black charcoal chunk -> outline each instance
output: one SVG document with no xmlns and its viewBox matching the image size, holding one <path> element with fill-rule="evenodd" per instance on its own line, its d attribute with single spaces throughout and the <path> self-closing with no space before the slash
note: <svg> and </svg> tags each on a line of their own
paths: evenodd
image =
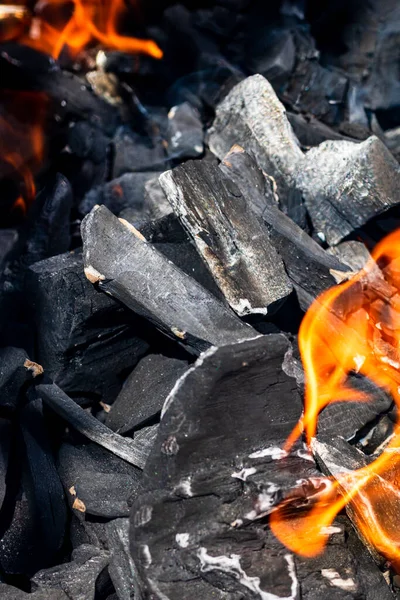
<svg viewBox="0 0 400 600">
<path fill-rule="evenodd" d="M 0 597 L 4 600 L 70 600 L 70 597 L 61 589 L 50 589 L 38 590 L 33 593 L 29 593 L 25 592 L 20 589 L 4 583 L 0 583 Z"/>
<path fill-rule="evenodd" d="M 144 424 L 160 412 L 166 398 L 178 379 L 188 368 L 187 361 L 166 356 L 160 355 L 149 355 L 143 358 L 132 372 L 125 382 L 123 387 L 106 418 L 106 425 L 114 431 L 123 435 Z"/>
<path fill-rule="evenodd" d="M 176 340 L 198 351 L 213 345 L 221 345 L 254 337 L 254 330 L 243 323 L 201 286 L 165 258 L 150 244 L 145 242 L 132 227 L 120 221 L 104 207 L 94 208 L 82 223 L 82 235 L 84 242 L 84 260 L 86 276 L 94 283 L 98 283 L 100 288 L 110 293 L 136 312 L 147 318 L 165 333 Z"/>
<path fill-rule="evenodd" d="M 367 221 L 400 201 L 400 167 L 389 151 L 379 139 L 374 136 L 359 144 L 343 141 L 327 141 L 309 151 L 298 175 L 298 186 L 302 191 L 306 205 L 316 231 L 322 233 L 330 246 L 336 244 L 355 229 L 364 225 Z"/>
<path fill-rule="evenodd" d="M 61 446 L 58 456 L 60 478 L 63 484 L 66 496 L 71 507 L 77 513 L 110 519 L 129 516 L 130 509 L 128 503 L 131 497 L 136 497 L 141 489 L 141 471 L 93 444 L 75 446 L 65 443 Z"/>
<path fill-rule="evenodd" d="M 172 107 L 168 114 L 168 154 L 171 159 L 176 159 L 195 158 L 203 154 L 204 148 L 204 137 L 203 126 L 197 109 L 193 108 L 188 101 L 177 106 Z"/>
<path fill-rule="evenodd" d="M 143 453 L 131 439 L 124 438 L 112 431 L 96 418 L 82 408 L 70 398 L 55 384 L 46 381 L 36 386 L 36 390 L 39 397 L 57 414 L 61 417 L 78 432 L 116 456 L 135 466 L 143 468 Z"/>
<path fill-rule="evenodd" d="M 71 562 L 65 563 L 46 570 L 39 571 L 32 579 L 32 586 L 34 591 L 38 590 L 42 593 L 48 591 L 55 592 L 56 599 L 59 591 L 64 591 L 70 600 L 95 600 L 96 582 L 99 576 L 109 563 L 110 557 L 109 553 L 89 545 L 83 545 L 72 552 L 72 558 Z"/>
<path fill-rule="evenodd" d="M 287 116 L 296 136 L 301 144 L 303 149 L 308 149 L 311 147 L 316 146 L 327 140 L 341 140 L 354 141 L 350 138 L 348 138 L 314 117 L 313 115 L 306 115 L 288 112 Z"/>
<path fill-rule="evenodd" d="M 16 229 L 0 229 L 0 273 L 2 272 L 11 251 L 15 248 L 18 241 L 18 233 Z"/>
<path fill-rule="evenodd" d="M 286 116 L 285 110 L 268 81 L 260 75 L 254 75 L 241 82 L 234 88 L 217 108 L 215 121 L 208 133 L 208 141 L 211 150 L 222 160 L 234 144 L 238 144 L 254 157 L 261 168 L 269 175 L 275 178 L 282 199 L 294 187 L 294 183 L 296 170 L 303 160 L 303 155 L 296 137 Z"/>
<path fill-rule="evenodd" d="M 311 560 L 292 555 L 272 534 L 265 521 L 258 520 L 285 498 L 287 490 L 299 502 L 305 489 L 319 491 L 314 486 L 318 474 L 312 457 L 298 443 L 289 454 L 282 449 L 282 445 L 296 423 L 302 408 L 295 381 L 281 370 L 290 345 L 283 335 L 269 335 L 252 341 L 207 351 L 174 389 L 167 401 L 156 442 L 145 469 L 148 490 L 133 504 L 131 520 L 131 552 L 135 564 L 140 595 L 158 599 L 183 600 L 189 597 L 229 600 L 258 597 L 336 599 L 338 590 L 320 570 L 337 570 L 340 576 L 352 579 L 352 591 L 342 598 L 372 598 L 358 573 L 357 554 L 347 546 L 343 524 L 337 524 L 324 554 Z M 386 600 L 386 583 L 375 571 L 376 583 Z"/>
<path fill-rule="evenodd" d="M 7 416 L 17 408 L 20 398 L 21 391 L 25 384 L 41 372 L 40 366 L 30 361 L 26 352 L 21 348 L 6 347 L 0 349 L 0 411 Z"/>
<path fill-rule="evenodd" d="M 82 256 L 76 252 L 61 255 L 37 263 L 30 268 L 27 280 L 27 292 L 31 299 L 37 336 L 37 355 L 47 374 L 51 377 L 67 392 L 78 394 L 98 394 L 106 402 L 114 398 L 121 386 L 122 375 L 128 368 L 132 368 L 149 347 L 138 331 L 139 326 L 134 323 L 126 310 L 110 298 L 96 291 L 86 278 L 83 271 Z"/>
<path fill-rule="evenodd" d="M 152 140 L 135 133 L 131 130 L 122 126 L 117 131 L 113 139 L 114 153 L 114 158 L 112 176 L 116 178 L 128 172 L 159 171 L 168 167 L 168 164 L 164 148 L 160 139 Z"/>
<path fill-rule="evenodd" d="M 7 489 L 7 473 L 9 466 L 10 452 L 11 442 L 13 438 L 14 428 L 11 422 L 7 419 L 0 418 L 0 508 L 2 507 Z"/>
<path fill-rule="evenodd" d="M 252 42 L 251 51 L 251 58 L 249 62 L 249 66 L 253 72 L 259 73 L 268 79 L 276 89 L 284 84 L 291 73 L 295 65 L 295 57 L 296 51 L 291 30 L 277 29 L 273 29 L 263 36 L 259 36 Z"/>
<path fill-rule="evenodd" d="M 190 161 L 161 176 L 160 182 L 175 212 L 193 239 L 200 254 L 206 263 L 219 287 L 232 308 L 240 316 L 254 313 L 265 314 L 291 293 L 292 287 L 285 272 L 282 260 L 271 243 L 264 229 L 240 190 L 232 181 L 224 176 L 218 168 L 206 161 Z"/>
<path fill-rule="evenodd" d="M 70 125 L 68 132 L 68 144 L 71 151 L 80 158 L 84 158 L 89 159 L 98 165 L 106 159 L 110 139 L 102 133 L 103 132 L 86 121 L 78 121 Z"/>
<path fill-rule="evenodd" d="M 127 173 L 99 187 L 90 190 L 79 205 L 80 214 L 85 215 L 97 204 L 103 204 L 118 216 L 121 215 L 136 226 L 140 223 L 150 220 L 158 219 L 172 212 L 158 183 L 158 178 L 156 174 L 149 172 L 147 173 Z"/>
</svg>

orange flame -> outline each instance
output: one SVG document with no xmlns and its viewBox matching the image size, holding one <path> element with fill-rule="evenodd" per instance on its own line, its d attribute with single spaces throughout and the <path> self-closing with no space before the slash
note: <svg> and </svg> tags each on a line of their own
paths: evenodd
<svg viewBox="0 0 400 600">
<path fill-rule="evenodd" d="M 54 58 L 58 58 L 64 46 L 68 47 L 73 56 L 93 42 L 97 42 L 106 48 L 119 50 L 123 52 L 138 54 L 146 54 L 158 59 L 162 58 L 162 51 L 153 40 L 124 36 L 120 35 L 117 31 L 117 25 L 126 11 L 124 0 L 40 0 L 35 4 L 34 13 L 28 33 L 20 38 L 20 42 L 52 55 Z"/>
<path fill-rule="evenodd" d="M 306 387 L 304 416 L 287 441 L 286 450 L 290 448 L 303 431 L 309 446 L 316 434 L 319 412 L 331 402 L 368 401 L 368 396 L 355 391 L 348 383 L 348 377 L 351 372 L 361 373 L 391 394 L 396 404 L 400 409 L 400 230 L 386 237 L 375 249 L 371 260 L 364 269 L 348 281 L 329 290 L 320 296 L 304 317 L 299 334 L 299 344 L 306 376 Z M 338 512 L 348 505 L 349 512 L 366 541 L 398 568 L 400 567 L 400 535 L 398 531 L 398 516 L 400 508 L 400 432 L 397 424 L 395 434 L 385 449 L 375 461 L 360 470 L 336 474 L 333 484 L 339 494 L 335 500 L 320 497 L 306 513 L 291 518 L 285 505 L 280 505 L 270 518 L 272 529 L 277 537 L 293 551 L 305 556 L 313 556 L 322 551 L 329 537 L 329 527 Z"/>
<path fill-rule="evenodd" d="M 24 214 L 28 205 L 34 200 L 36 192 L 34 178 L 34 173 L 38 171 L 44 158 L 45 146 L 44 125 L 47 112 L 48 100 L 46 94 L 35 92 L 8 92 L 1 93 L 0 102 L 4 111 L 3 115 L 0 114 L 0 158 L 7 167 L 5 175 L 13 177 L 17 173 L 22 181 L 23 187 L 20 197 L 16 201 L 13 207 L 21 209 Z"/>
</svg>

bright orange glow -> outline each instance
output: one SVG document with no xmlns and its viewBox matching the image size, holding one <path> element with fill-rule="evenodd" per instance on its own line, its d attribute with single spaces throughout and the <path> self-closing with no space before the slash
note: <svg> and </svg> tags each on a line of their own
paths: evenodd
<svg viewBox="0 0 400 600">
<path fill-rule="evenodd" d="M 34 200 L 36 192 L 35 188 L 34 175 L 39 169 L 44 157 L 45 148 L 44 125 L 47 112 L 48 101 L 45 94 L 32 92 L 3 92 L 0 97 L 0 102 L 4 112 L 4 116 L 0 115 L 0 160 L 8 166 L 7 175 L 20 180 L 22 184 L 21 195 L 14 204 L 14 208 L 21 208 L 24 203 L 24 215 L 28 205 Z"/>
<path fill-rule="evenodd" d="M 68 47 L 69 51 L 73 56 L 92 43 L 99 43 L 103 48 L 114 49 L 129 53 L 140 54 L 146 54 L 158 59 L 162 57 L 162 52 L 155 41 L 120 35 L 117 30 L 118 23 L 126 12 L 126 6 L 124 0 L 39 0 L 35 5 L 30 26 L 27 32 L 18 41 L 52 55 L 54 58 L 58 58 L 64 46 Z"/>
<path fill-rule="evenodd" d="M 316 434 L 319 414 L 330 402 L 368 401 L 368 397 L 352 389 L 348 382 L 348 376 L 352 371 L 364 375 L 391 394 L 400 409 L 400 230 L 386 237 L 375 249 L 371 260 L 364 269 L 348 281 L 329 290 L 320 296 L 304 317 L 299 334 L 299 343 L 306 376 L 306 388 L 304 417 L 287 441 L 286 450 L 290 448 L 303 432 L 309 445 Z M 313 556 L 322 551 L 329 537 L 329 527 L 336 515 L 347 505 L 353 519 L 368 544 L 374 547 L 397 568 L 400 569 L 400 534 L 398 530 L 398 516 L 400 508 L 400 432 L 397 424 L 395 434 L 379 457 L 367 466 L 355 471 L 336 474 L 332 481 L 340 495 L 335 499 L 317 498 L 308 511 L 292 516 L 283 503 L 270 517 L 271 527 L 277 537 L 293 551 L 305 556 Z"/>
</svg>

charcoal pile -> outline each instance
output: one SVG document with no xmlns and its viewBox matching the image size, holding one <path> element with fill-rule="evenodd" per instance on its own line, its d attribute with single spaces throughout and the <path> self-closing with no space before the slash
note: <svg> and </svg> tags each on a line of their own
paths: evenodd
<svg viewBox="0 0 400 600">
<path fill-rule="evenodd" d="M 44 8 L 0 6 L 0 334 L 0 596 L 6 600 L 214 600 L 334 600 L 383 600 L 400 597 L 396 566 L 365 540 L 351 511 L 342 510 L 325 532 L 329 538 L 323 554 L 305 557 L 281 543 L 270 526 L 270 515 L 284 504 L 289 516 L 306 509 L 345 472 L 369 465 L 396 431 L 397 410 L 390 394 L 353 370 L 352 385 L 370 396 L 370 402 L 333 403 L 322 410 L 316 435 L 308 446 L 301 435 L 289 448 L 285 443 L 304 415 L 305 375 L 298 348 L 299 327 L 305 313 L 324 291 L 338 288 L 362 271 L 377 243 L 400 225 L 400 94 L 397 59 L 400 13 L 394 0 L 375 0 L 362 7 L 357 2 L 224 0 L 181 4 L 153 0 L 126 18 L 124 35 L 149 40 L 139 52 L 94 41 L 73 54 L 66 37 L 57 54 L 26 39 Z M 382 262 L 370 282 L 382 304 L 399 301 Z M 393 340 L 393 328 L 372 316 L 383 338 Z M 393 341 L 389 364 L 400 366 L 399 352 Z"/>
</svg>

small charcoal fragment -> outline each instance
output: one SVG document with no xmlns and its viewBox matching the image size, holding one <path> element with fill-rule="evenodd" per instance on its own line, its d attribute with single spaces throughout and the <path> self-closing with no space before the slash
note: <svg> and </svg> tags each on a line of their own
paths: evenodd
<svg viewBox="0 0 400 600">
<path fill-rule="evenodd" d="M 195 158 L 201 155 L 204 150 L 204 145 L 203 141 L 204 137 L 203 126 L 198 111 L 192 107 L 190 103 L 186 102 L 174 107 L 168 112 L 168 153 L 171 159 Z"/>
<path fill-rule="evenodd" d="M 297 182 L 303 194 L 307 208 L 311 217 L 315 230 L 322 233 L 330 246 L 336 244 L 355 229 L 364 225 L 368 220 L 400 202 L 400 166 L 389 151 L 379 139 L 373 136 L 360 144 L 344 141 L 327 141 L 309 151 L 298 175 Z"/>
<path fill-rule="evenodd" d="M 129 128 L 121 127 L 117 131 L 113 139 L 114 151 L 114 162 L 112 176 L 116 178 L 128 172 L 159 171 L 169 166 L 161 140 L 152 141 L 133 132 Z"/>
<path fill-rule="evenodd" d="M 25 383 L 33 379 L 36 375 L 41 374 L 42 368 L 38 365 L 30 361 L 26 352 L 20 348 L 7 347 L 0 349 L 0 411 L 4 414 L 8 415 L 17 408 L 20 398 L 21 391 Z"/>
<path fill-rule="evenodd" d="M 118 600 L 133 600 L 134 597 L 139 598 L 138 584 L 135 571 L 135 566 L 129 550 L 129 519 L 115 519 L 106 525 L 106 532 L 108 547 L 113 549 L 108 569 L 110 577 L 116 590 Z"/>
<path fill-rule="evenodd" d="M 142 359 L 126 380 L 122 389 L 106 418 L 106 425 L 118 433 L 124 435 L 147 422 L 160 412 L 166 398 L 176 382 L 188 367 L 187 361 L 160 355 L 149 355 Z"/>
<path fill-rule="evenodd" d="M 110 293 L 139 314 L 146 317 L 165 333 L 197 351 L 213 345 L 222 345 L 255 337 L 255 331 L 235 317 L 229 310 L 202 287 L 165 258 L 150 244 L 143 241 L 133 229 L 120 221 L 104 207 L 97 207 L 82 221 L 82 235 L 84 243 L 84 260 L 86 276 L 94 283 L 98 281 L 100 289 Z"/>
<path fill-rule="evenodd" d="M 271 243 L 264 229 L 240 190 L 232 181 L 224 176 L 219 169 L 206 161 L 190 161 L 160 176 L 160 182 L 177 215 L 193 239 L 200 254 L 207 264 L 216 282 L 232 308 L 240 316 L 256 313 L 265 314 L 289 295 L 292 289 L 280 257 Z"/>
</svg>

